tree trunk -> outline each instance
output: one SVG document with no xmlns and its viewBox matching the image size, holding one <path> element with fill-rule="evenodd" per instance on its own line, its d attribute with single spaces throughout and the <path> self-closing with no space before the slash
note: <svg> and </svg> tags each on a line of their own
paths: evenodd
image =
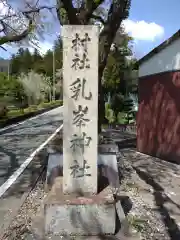
<svg viewBox="0 0 180 240">
<path fill-rule="evenodd" d="M 101 84 L 101 77 L 99 77 L 98 84 L 98 133 L 101 133 L 101 129 L 102 131 L 101 127 L 104 121 L 105 117 L 105 108 L 104 93 L 103 88 Z"/>
<path fill-rule="evenodd" d="M 49 102 L 53 101 L 52 100 L 51 89 L 50 87 L 49 94 Z"/>
<path fill-rule="evenodd" d="M 117 1 L 113 1 L 113 2 L 110 7 L 107 20 L 101 33 L 100 32 L 99 47 L 99 85 L 98 83 L 99 89 L 99 106 L 98 110 L 100 115 L 98 119 L 98 133 L 100 133 L 102 129 L 101 128 L 103 122 L 105 117 L 105 108 L 104 93 L 103 88 L 101 82 L 103 74 L 103 72 L 106 66 L 107 60 L 110 50 L 112 44 L 122 21 L 125 17 L 127 13 L 127 9 L 128 9 L 130 3 L 129 0 L 121 0 Z"/>
</svg>

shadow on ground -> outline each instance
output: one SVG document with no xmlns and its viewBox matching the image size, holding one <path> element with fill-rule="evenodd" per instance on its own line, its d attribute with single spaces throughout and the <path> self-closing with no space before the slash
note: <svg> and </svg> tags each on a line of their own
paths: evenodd
<svg viewBox="0 0 180 240">
<path fill-rule="evenodd" d="M 9 151 L 3 147 L 1 145 L 0 148 L 0 157 L 5 154 L 6 155 L 9 157 L 9 165 L 8 162 L 4 163 L 0 165 L 0 168 L 3 173 L 0 174 L 0 178 L 2 178 L 6 180 L 10 177 L 15 170 L 19 167 L 18 160 L 16 156 L 17 155 L 10 151 Z"/>
<path fill-rule="evenodd" d="M 164 177 L 165 179 L 170 178 L 173 176 L 179 176 L 180 170 L 180 166 L 177 165 L 160 159 L 149 156 L 150 155 L 136 154 L 138 155 L 134 158 L 132 155 L 132 160 L 135 166 L 137 166 L 149 172 L 153 177 L 157 179 L 157 181 L 162 181 Z M 153 162 L 152 160 L 153 158 Z M 136 164 L 135 162 L 136 160 Z"/>
<path fill-rule="evenodd" d="M 161 217 L 162 221 L 166 227 L 169 235 L 170 239 L 175 240 L 180 240 L 180 231 L 179 227 L 177 223 L 177 219 L 179 219 L 180 213 L 180 207 L 178 198 L 175 198 L 166 193 L 167 192 L 172 192 L 175 196 L 179 194 L 180 186 L 179 180 L 180 172 L 180 167 L 176 164 L 166 161 L 147 155 L 136 152 L 136 139 L 132 136 L 127 139 L 127 133 L 116 133 L 116 137 L 112 137 L 117 144 L 119 148 L 121 155 L 131 162 L 132 166 L 142 181 L 143 180 L 153 190 L 152 194 L 154 199 L 154 202 Z M 173 215 L 177 216 L 175 219 Z M 164 187 L 166 188 L 166 192 L 165 191 Z"/>
<path fill-rule="evenodd" d="M 136 138 L 131 138 L 133 139 L 127 139 L 122 141 L 118 141 L 116 142 L 118 146 L 119 150 L 127 148 L 130 148 L 135 149 L 136 147 Z"/>
<path fill-rule="evenodd" d="M 155 181 L 151 175 L 143 171 L 142 171 L 136 167 L 134 167 L 134 168 L 141 179 L 145 181 L 148 185 L 150 185 L 153 189 L 154 200 L 158 208 L 158 210 L 161 216 L 162 220 L 167 228 L 169 235 L 172 240 L 179 240 L 180 238 L 180 231 L 178 226 L 176 222 L 173 218 L 171 218 L 169 213 L 167 209 L 164 205 L 166 202 L 170 202 L 174 204 L 180 209 L 180 206 L 175 203 L 164 193 L 164 189 Z"/>
<path fill-rule="evenodd" d="M 27 192 L 31 187 L 33 187 L 40 173 L 46 168 L 47 164 L 48 156 L 46 150 L 42 150 L 37 156 L 35 156 L 33 160 L 20 176 L 18 178 L 15 182 L 5 193 L 2 198 L 5 198 L 14 196 L 17 198 L 21 197 L 23 193 Z"/>
</svg>

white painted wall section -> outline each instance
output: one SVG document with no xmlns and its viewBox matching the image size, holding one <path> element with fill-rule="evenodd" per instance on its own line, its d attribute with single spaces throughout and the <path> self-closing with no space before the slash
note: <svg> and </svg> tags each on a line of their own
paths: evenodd
<svg viewBox="0 0 180 240">
<path fill-rule="evenodd" d="M 168 46 L 140 65 L 139 70 L 139 77 L 141 77 L 145 76 L 162 72 L 176 70 L 180 70 L 180 39 L 177 39 L 177 40 L 173 42 Z"/>
</svg>

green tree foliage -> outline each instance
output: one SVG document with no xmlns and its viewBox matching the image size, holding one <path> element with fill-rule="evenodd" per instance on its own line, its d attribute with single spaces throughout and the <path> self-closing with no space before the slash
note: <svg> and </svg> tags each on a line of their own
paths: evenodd
<svg viewBox="0 0 180 240">
<path fill-rule="evenodd" d="M 18 105 L 22 104 L 26 97 L 25 94 L 23 86 L 15 77 L 11 76 L 10 76 L 8 80 L 8 77 L 6 73 L 0 73 L 0 98 L 2 102 L 4 102 L 8 105 Z"/>
<path fill-rule="evenodd" d="M 33 69 L 35 72 L 40 73 L 41 73 L 41 67 L 43 63 L 43 59 L 38 50 L 37 51 L 36 47 L 34 51 L 32 55 L 31 53 L 32 65 L 31 63 L 31 68 L 28 68 L 28 72 Z"/>
<path fill-rule="evenodd" d="M 111 105 L 110 104 L 106 102 L 105 105 L 105 116 L 108 121 L 108 123 L 112 124 L 113 123 L 115 122 L 116 118 L 114 114 L 114 112 L 111 108 Z"/>
<path fill-rule="evenodd" d="M 27 91 L 26 80 L 31 78 L 29 77 L 33 75 L 31 84 L 32 86 L 36 86 L 36 81 L 40 82 L 39 79 L 43 79 L 43 81 L 46 87 L 46 94 L 45 98 L 49 101 L 51 101 L 52 97 L 53 71 L 53 54 L 55 58 L 55 83 L 56 95 L 56 99 L 62 98 L 62 42 L 60 36 L 55 42 L 54 44 L 54 48 L 52 50 L 48 50 L 45 55 L 41 55 L 36 48 L 33 53 L 31 52 L 27 49 L 20 48 L 17 54 L 13 55 L 11 60 L 11 64 L 12 76 L 21 80 L 20 82 L 22 83 L 25 90 L 25 94 L 27 97 L 27 99 L 30 99 L 29 93 L 30 95 L 33 91 Z M 35 101 L 33 100 L 29 100 L 29 103 Z"/>
<path fill-rule="evenodd" d="M 13 55 L 11 61 L 11 73 L 14 75 L 18 75 L 23 72 L 23 73 L 27 73 L 31 70 L 33 69 L 37 72 L 41 72 L 41 68 L 43 58 L 35 48 L 34 53 L 31 53 L 27 47 L 26 49 L 20 48 L 17 53 L 18 54 Z"/>
<path fill-rule="evenodd" d="M 36 48 L 32 54 L 28 49 L 26 49 L 20 48 L 17 53 L 18 54 L 13 55 L 11 61 L 11 71 L 13 75 L 18 75 L 22 73 L 27 73 L 32 70 L 37 73 L 46 75 L 47 76 L 51 78 L 52 78 L 53 72 L 53 50 L 55 54 L 54 56 L 55 58 L 55 68 L 57 69 L 61 69 L 63 60 L 62 57 L 62 41 L 60 37 L 55 41 L 54 45 L 54 49 L 52 50 L 48 50 L 43 57 L 41 55 L 37 49 Z"/>
<path fill-rule="evenodd" d="M 132 119 L 133 121 L 134 116 L 134 112 L 133 110 L 134 106 L 133 99 L 129 96 L 128 96 L 124 98 L 123 107 L 125 109 L 123 109 L 126 114 L 127 123 L 129 123 Z"/>
<path fill-rule="evenodd" d="M 132 56 L 132 52 L 130 43 L 132 42 L 132 38 L 130 37 L 126 34 L 125 33 L 122 28 L 118 30 L 117 37 L 116 36 L 115 42 L 112 46 L 111 50 L 108 57 L 106 66 L 104 72 L 103 78 L 103 82 L 104 90 L 107 95 L 108 92 L 112 96 L 115 94 L 120 93 L 124 95 L 126 91 L 126 85 L 124 77 L 124 72 L 131 71 L 132 71 L 132 67 L 131 60 L 127 60 L 129 59 L 126 57 L 130 57 Z"/>
<path fill-rule="evenodd" d="M 119 94 L 117 93 L 113 95 L 111 99 L 111 108 L 114 112 L 115 118 L 117 121 L 118 113 L 123 111 L 124 97 L 120 92 Z"/>
<path fill-rule="evenodd" d="M 55 63 L 56 69 L 62 69 L 63 61 L 63 51 L 62 40 L 60 36 L 59 36 L 57 40 L 55 41 L 54 45 L 55 59 Z"/>
<path fill-rule="evenodd" d="M 20 48 L 17 53 L 17 54 L 12 56 L 11 63 L 11 73 L 15 75 L 17 75 L 21 73 L 22 72 L 26 73 L 32 69 L 33 65 L 33 57 L 28 48 L 26 49 Z"/>
<path fill-rule="evenodd" d="M 17 54 L 12 56 L 11 65 L 11 73 L 15 75 L 19 73 L 21 70 L 22 62 L 22 58 L 24 50 L 21 48 L 20 48 L 17 53 Z"/>
<path fill-rule="evenodd" d="M 111 96 L 117 91 L 120 81 L 120 69 L 119 64 L 114 57 L 112 53 L 111 52 L 108 58 L 106 67 L 104 72 L 103 81 L 104 90 L 105 94 L 108 94 L 110 91 Z"/>
<path fill-rule="evenodd" d="M 43 61 L 43 68 L 44 68 L 43 70 L 45 74 L 46 75 L 50 77 L 52 77 L 53 73 L 53 52 L 50 50 L 48 50 L 45 55 Z"/>
</svg>

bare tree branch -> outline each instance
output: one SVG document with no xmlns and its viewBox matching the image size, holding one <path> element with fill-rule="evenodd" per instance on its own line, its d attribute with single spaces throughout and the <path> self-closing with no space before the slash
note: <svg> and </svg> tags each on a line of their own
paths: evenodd
<svg viewBox="0 0 180 240">
<path fill-rule="evenodd" d="M 2 25 L 2 29 L 0 29 L 0 32 L 4 32 L 6 28 L 6 26 L 4 22 L 2 21 L 4 20 L 0 20 L 0 24 Z"/>
<path fill-rule="evenodd" d="M 33 26 L 33 22 L 31 19 L 29 22 L 28 28 L 21 33 L 22 34 L 16 35 L 4 36 L 0 38 L 0 45 L 2 45 L 9 42 L 9 43 L 14 42 L 15 42 L 19 41 L 23 39 L 31 32 Z"/>
<path fill-rule="evenodd" d="M 105 19 L 104 21 L 103 17 L 93 14 L 92 14 L 91 18 L 96 20 L 100 22 L 104 25 L 105 23 Z"/>
<path fill-rule="evenodd" d="M 41 10 L 46 9 L 51 10 L 56 7 L 45 6 L 37 7 L 37 2 L 35 6 L 36 7 L 29 6 L 29 4 L 25 3 L 27 4 L 30 9 L 23 11 L 20 14 L 15 12 L 10 5 L 7 4 L 6 7 L 8 7 L 7 14 L 0 19 L 0 25 L 2 26 L 2 30 L 1 28 L 0 32 L 4 32 L 4 34 L 5 36 L 0 37 L 0 45 L 7 43 L 17 42 L 22 40 L 26 38 L 32 31 L 34 29 L 35 23 L 35 18 L 34 20 L 35 14 L 41 13 L 40 12 Z M 24 18 L 24 20 L 22 19 L 21 29 L 22 27 L 26 28 L 20 32 L 13 28 L 13 26 L 9 23 L 6 21 L 12 21 L 13 18 L 18 18 L 18 16 L 20 20 L 23 16 Z M 11 29 L 12 33 L 8 33 L 8 29 Z M 27 24 L 23 24 L 26 22 L 27 20 Z"/>
<path fill-rule="evenodd" d="M 130 4 L 130 0 L 113 0 L 108 13 L 108 17 L 103 29 L 100 35 L 100 45 L 101 49 L 99 50 L 101 51 L 100 56 L 100 70 L 102 66 L 103 70 L 104 68 L 104 67 L 106 64 L 107 57 L 109 53 L 111 45 L 112 44 L 118 30 L 122 21 L 126 18 L 127 18 L 127 9 L 128 9 Z"/>
<path fill-rule="evenodd" d="M 42 6 L 38 8 L 36 7 L 37 8 L 32 8 L 31 10 L 23 11 L 22 14 L 26 15 L 27 18 L 29 15 L 29 14 L 34 13 L 38 13 L 42 10 L 44 9 L 51 10 L 55 8 L 54 6 L 50 7 L 48 6 Z"/>
<path fill-rule="evenodd" d="M 72 0 L 57 0 L 57 15 L 60 22 L 62 25 L 62 16 L 61 10 L 64 9 L 65 9 L 68 17 L 69 23 L 69 24 L 73 25 L 80 24 L 88 24 L 91 17 L 92 19 L 93 12 L 105 1 L 103 0 L 99 0 L 99 2 L 91 0 L 87 0 L 82 2 L 81 7 L 78 9 L 74 8 L 73 3 L 72 5 Z M 94 18 L 95 20 L 95 18 L 100 21 L 100 19 L 102 23 L 103 18 L 102 20 L 100 16 L 96 16 L 95 14 Z"/>
<path fill-rule="evenodd" d="M 90 22 L 89 21 L 93 13 L 104 1 L 105 0 L 94 1 L 90 0 L 86 0 L 86 9 L 85 18 L 86 22 Z"/>
<path fill-rule="evenodd" d="M 7 51 L 7 49 L 2 46 L 0 46 L 0 48 L 4 50 L 5 51 Z"/>
</svg>

